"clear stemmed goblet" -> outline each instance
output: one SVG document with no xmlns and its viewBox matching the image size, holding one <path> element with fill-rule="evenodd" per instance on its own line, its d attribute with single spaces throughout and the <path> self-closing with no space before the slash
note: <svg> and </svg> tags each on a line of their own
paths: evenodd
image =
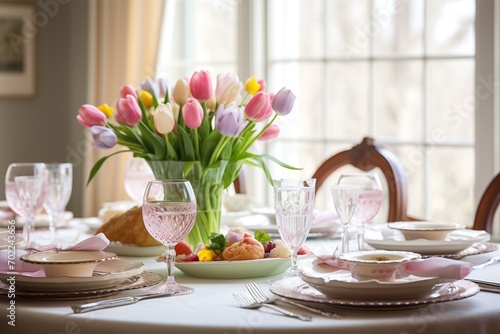
<svg viewBox="0 0 500 334">
<path fill-rule="evenodd" d="M 174 274 L 176 253 L 174 249 L 175 245 L 183 239 L 191 230 L 195 222 L 196 214 L 196 198 L 192 187 L 189 181 L 180 179 L 161 179 L 149 181 L 144 192 L 142 209 L 145 226 L 151 235 L 158 241 L 164 244 L 166 248 L 165 256 L 165 260 L 167 264 L 167 276 L 165 284 L 158 287 L 154 287 L 150 292 L 157 293 L 165 293 L 187 294 L 195 291 L 192 288 L 180 285 L 174 280 Z"/>
<path fill-rule="evenodd" d="M 57 226 L 64 210 L 70 199 L 72 191 L 73 169 L 71 163 L 52 163 L 50 164 L 46 164 L 47 174 L 47 195 L 43 206 L 50 218 L 49 229 L 51 242 L 56 241 Z"/>
<path fill-rule="evenodd" d="M 311 178 L 309 179 L 288 179 L 274 180 L 274 205 L 277 224 L 280 236 L 283 241 L 291 251 L 291 263 L 290 276 L 294 276 L 299 274 L 297 263 L 297 259 L 298 251 L 305 241 L 311 227 L 313 212 L 315 201 L 315 189 L 316 179 Z"/>
<path fill-rule="evenodd" d="M 357 226 L 357 236 L 358 250 L 360 251 L 364 250 L 364 245 L 365 225 L 373 219 L 381 209 L 383 195 L 381 183 L 377 173 L 344 173 L 339 176 L 338 184 L 341 185 L 343 184 L 356 185 L 360 186 L 358 203 L 351 221 Z"/>
<path fill-rule="evenodd" d="M 42 207 L 46 196 L 46 169 L 44 163 L 13 163 L 8 166 L 5 178 L 5 186 L 6 198 L 10 206 L 14 212 L 25 219 L 25 223 L 23 227 L 23 238 L 27 248 L 30 244 L 34 233 L 33 221 L 37 210 Z"/>
<path fill-rule="evenodd" d="M 149 181 L 155 179 L 154 175 L 151 169 L 146 161 L 142 158 L 137 157 L 133 157 L 128 160 L 125 168 L 124 177 L 124 184 L 125 190 L 129 197 L 134 201 L 138 203 L 142 202 L 142 199 L 144 192 L 146 186 Z"/>
<path fill-rule="evenodd" d="M 353 216 L 358 202 L 360 186 L 356 185 L 335 185 L 331 186 L 331 190 L 334 204 L 338 215 L 342 223 L 342 227 L 343 231 L 342 236 L 342 246 L 341 250 L 342 254 L 349 252 L 349 237 L 348 230 L 349 224 Z"/>
</svg>

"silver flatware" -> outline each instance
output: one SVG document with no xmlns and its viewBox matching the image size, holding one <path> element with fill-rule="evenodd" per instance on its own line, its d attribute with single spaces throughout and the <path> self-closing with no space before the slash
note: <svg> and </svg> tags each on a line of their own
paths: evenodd
<svg viewBox="0 0 500 334">
<path fill-rule="evenodd" d="M 169 292 L 167 293 L 148 293 L 143 295 L 137 296 L 131 296 L 109 299 L 72 306 L 71 307 L 74 313 L 83 313 L 96 310 L 121 306 L 134 304 L 142 300 L 147 299 L 166 297 L 172 296 L 178 294 L 175 292 Z"/>
<path fill-rule="evenodd" d="M 274 305 L 257 302 L 248 298 L 248 297 L 242 294 L 233 294 L 233 296 L 239 305 L 240 307 L 250 309 L 257 309 L 261 307 L 264 307 L 272 309 L 284 315 L 295 318 L 305 321 L 311 321 L 312 317 L 305 315 L 295 313 L 278 307 Z"/>
<path fill-rule="evenodd" d="M 279 301 L 295 306 L 296 306 L 314 313 L 322 315 L 326 317 L 332 317 L 341 319 L 343 316 L 337 313 L 323 311 L 323 310 L 315 308 L 286 299 L 285 298 L 275 297 L 270 298 L 261 290 L 255 282 L 252 282 L 245 285 L 251 296 L 258 302 L 268 304 L 272 304 Z"/>
<path fill-rule="evenodd" d="M 473 266 L 473 269 L 481 269 L 488 266 L 498 262 L 500 261 L 500 256 L 495 256 L 497 257 L 494 257 L 485 262 L 478 265 Z"/>
</svg>

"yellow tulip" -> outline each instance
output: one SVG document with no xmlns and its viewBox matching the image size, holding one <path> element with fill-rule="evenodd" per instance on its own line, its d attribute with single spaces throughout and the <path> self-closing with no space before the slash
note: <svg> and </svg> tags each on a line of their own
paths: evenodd
<svg viewBox="0 0 500 334">
<path fill-rule="evenodd" d="M 143 104 L 146 108 L 149 108 L 153 106 L 153 99 L 152 95 L 148 91 L 142 90 L 139 96 Z"/>
<path fill-rule="evenodd" d="M 254 95 L 259 91 L 261 85 L 258 82 L 257 77 L 254 76 L 254 77 L 249 78 L 245 83 L 244 87 L 247 92 L 253 96 Z"/>
<path fill-rule="evenodd" d="M 105 114 L 107 118 L 110 118 L 113 114 L 114 113 L 114 109 L 110 106 L 107 104 L 103 104 L 97 107 L 101 112 Z"/>
</svg>

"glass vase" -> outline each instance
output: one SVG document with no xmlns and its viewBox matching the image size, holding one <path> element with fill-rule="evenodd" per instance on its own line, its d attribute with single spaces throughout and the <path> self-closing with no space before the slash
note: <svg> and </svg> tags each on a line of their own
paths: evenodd
<svg viewBox="0 0 500 334">
<path fill-rule="evenodd" d="M 156 179 L 185 179 L 189 180 L 195 193 L 197 204 L 197 213 L 194 227 L 184 240 L 195 249 L 200 242 L 205 245 L 209 243 L 208 236 L 213 232 L 219 233 L 220 229 L 222 196 L 224 188 L 223 179 L 225 168 L 228 161 L 221 161 L 219 165 L 212 168 L 204 169 L 199 161 L 148 161 L 151 168 Z"/>
</svg>

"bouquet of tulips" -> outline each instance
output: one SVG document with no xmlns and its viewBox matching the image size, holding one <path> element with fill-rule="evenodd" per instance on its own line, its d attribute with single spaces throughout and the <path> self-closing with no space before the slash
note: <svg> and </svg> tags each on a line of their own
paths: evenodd
<svg viewBox="0 0 500 334">
<path fill-rule="evenodd" d="M 242 164 L 246 164 L 262 168 L 271 184 L 272 179 L 265 160 L 271 160 L 285 168 L 298 169 L 280 161 L 270 155 L 253 153 L 248 150 L 256 140 L 264 141 L 277 137 L 280 129 L 274 122 L 278 116 L 285 116 L 290 112 L 294 104 L 295 96 L 291 90 L 283 88 L 275 94 L 267 93 L 265 80 L 254 77 L 250 78 L 243 84 L 235 73 L 218 74 L 214 90 L 210 73 L 202 70 L 194 73 L 190 79 L 185 78 L 178 80 L 170 92 L 164 80 L 147 79 L 137 89 L 131 85 L 124 85 L 119 92 L 121 96 L 116 103 L 116 111 L 106 103 L 98 106 L 84 104 L 78 111 L 77 120 L 83 125 L 89 128 L 93 138 L 93 146 L 100 149 L 109 149 L 118 144 L 128 148 L 102 158 L 94 165 L 90 173 L 87 184 L 91 181 L 105 161 L 113 155 L 125 152 L 132 152 L 135 157 L 141 157 L 148 161 L 199 161 L 205 170 L 211 168 L 223 161 L 228 161 L 223 176 L 223 185 L 226 189 L 237 177 Z"/>
</svg>

